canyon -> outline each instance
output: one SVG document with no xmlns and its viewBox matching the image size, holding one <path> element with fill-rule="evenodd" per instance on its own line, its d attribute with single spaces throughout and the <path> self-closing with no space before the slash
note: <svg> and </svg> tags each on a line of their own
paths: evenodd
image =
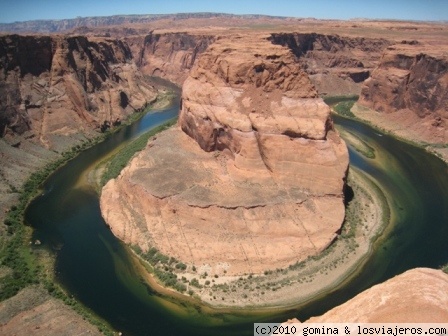
<svg viewBox="0 0 448 336">
<path fill-rule="evenodd" d="M 345 145 L 333 129 L 329 110 L 320 96 L 360 96 L 352 111 L 358 117 L 406 139 L 424 145 L 448 161 L 447 131 L 448 41 L 445 24 L 362 21 L 352 22 L 250 18 L 250 24 L 272 22 L 272 27 L 260 29 L 246 26 L 247 17 L 187 17 L 182 19 L 175 17 L 150 18 L 150 22 L 129 22 L 122 26 L 113 26 L 122 19 L 94 28 L 61 22 L 55 30 L 70 28 L 75 30 L 46 36 L 33 34 L 0 36 L 0 166 L 1 220 L 19 197 L 18 191 L 31 172 L 60 157 L 61 153 L 100 134 L 102 125 L 117 123 L 157 100 L 158 91 L 149 76 L 161 76 L 183 87 L 182 108 L 178 126 L 152 139 L 145 150 L 137 155 L 119 177 L 104 188 L 101 200 L 104 216 L 116 235 L 127 242 L 148 249 L 152 246 L 206 272 L 220 276 L 256 273 L 290 264 L 321 252 L 337 237 L 344 217 L 343 189 L 348 160 Z M 382 292 L 401 293 L 409 287 L 428 281 L 435 292 L 445 291 L 447 274 L 419 269 L 407 273 L 360 295 L 341 309 L 330 312 L 319 321 L 334 321 L 345 316 L 356 307 L 359 321 L 383 321 L 384 313 L 368 316 L 365 303 Z M 423 306 L 432 311 L 447 297 L 427 301 L 425 294 L 412 298 L 408 307 Z M 61 314 L 72 318 L 71 312 L 60 309 Z M 0 308 L 15 304 L 13 298 Z M 385 305 L 394 311 L 396 302 Z M 446 317 L 446 311 L 437 311 L 438 316 Z M 24 25 L 26 30 L 37 29 L 32 25 Z"/>
<path fill-rule="evenodd" d="M 144 108 L 157 99 L 157 91 L 151 83 L 138 69 L 132 58 L 131 50 L 127 45 L 118 40 L 95 38 L 59 36 L 30 36 L 6 35 L 0 37 L 0 99 L 0 154 L 3 163 L 0 169 L 0 189 L 5 196 L 1 207 L 2 219 L 6 210 L 17 199 L 18 193 L 27 177 L 34 171 L 59 157 L 61 153 L 98 136 L 101 132 L 113 125 L 118 124 L 136 111 Z"/>
<path fill-rule="evenodd" d="M 101 208 L 106 221 L 116 235 L 129 244 L 140 246 L 144 252 L 154 247 L 162 253 L 176 258 L 202 273 L 236 275 L 247 273 L 260 273 L 278 267 L 284 267 L 319 253 L 332 242 L 341 226 L 344 216 L 343 188 L 348 164 L 348 153 L 344 143 L 332 128 L 329 110 L 288 48 L 272 45 L 265 36 L 230 36 L 216 41 L 200 56 L 183 85 L 182 102 L 178 128 L 159 136 L 126 167 L 117 179 L 111 181 L 104 187 L 101 198 Z"/>
</svg>

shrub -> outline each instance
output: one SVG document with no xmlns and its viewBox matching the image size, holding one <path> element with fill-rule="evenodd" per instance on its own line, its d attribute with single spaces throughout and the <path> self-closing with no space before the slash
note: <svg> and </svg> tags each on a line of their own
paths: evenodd
<svg viewBox="0 0 448 336">
<path fill-rule="evenodd" d="M 202 288 L 202 287 L 199 282 L 196 278 L 192 278 L 194 279 L 190 280 L 190 285 L 191 285 L 198 288 Z"/>
<path fill-rule="evenodd" d="M 175 267 L 177 268 L 175 269 L 186 270 L 187 266 L 187 265 L 181 262 L 177 263 Z"/>
</svg>

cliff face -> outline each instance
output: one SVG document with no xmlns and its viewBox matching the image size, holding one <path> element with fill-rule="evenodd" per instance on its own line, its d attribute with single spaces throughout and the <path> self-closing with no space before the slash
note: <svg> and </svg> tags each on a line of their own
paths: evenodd
<svg viewBox="0 0 448 336">
<path fill-rule="evenodd" d="M 402 122 L 402 127 L 407 125 L 409 119 L 413 123 L 417 123 L 420 129 L 417 133 L 427 133 L 430 139 L 443 142 L 448 141 L 447 127 L 448 117 L 448 58 L 445 50 L 434 50 L 434 47 L 423 45 L 417 42 L 397 44 L 387 48 L 378 66 L 372 73 L 371 77 L 365 82 L 359 103 L 381 113 L 383 119 L 394 118 L 393 113 L 398 113 Z"/>
<path fill-rule="evenodd" d="M 435 149 L 446 158 L 448 152 L 439 145 L 446 145 L 448 139 L 447 121 L 448 115 L 448 76 L 447 71 L 448 65 L 446 44 L 442 40 L 440 45 L 416 40 L 403 40 L 399 43 L 392 39 L 388 40 L 375 38 L 352 37 L 309 33 L 274 33 L 270 38 L 273 43 L 287 46 L 297 57 L 321 95 L 361 95 L 357 106 L 354 111 L 356 115 L 398 135 L 413 141 L 439 144 Z M 362 109 L 367 106 L 370 110 Z"/>
<path fill-rule="evenodd" d="M 20 189 L 29 174 L 57 157 L 57 153 L 69 149 L 84 139 L 97 135 L 101 127 L 108 123 L 112 124 L 146 105 L 156 97 L 156 91 L 146 80 L 133 61 L 131 51 L 125 43 L 115 39 L 56 36 L 29 36 L 8 35 L 0 37 L 0 156 L 2 164 L 0 166 L 0 222 L 6 209 L 14 203 L 18 196 L 15 191 Z"/>
<path fill-rule="evenodd" d="M 313 83 L 318 89 L 320 95 L 342 95 L 359 94 L 361 90 L 362 84 L 370 75 L 372 71 L 377 65 L 383 50 L 392 43 L 384 39 L 356 37 L 343 37 L 336 35 L 327 35 L 312 33 L 275 33 L 271 35 L 271 41 L 276 44 L 287 46 L 300 59 L 303 66 Z"/>
<path fill-rule="evenodd" d="M 255 42 L 250 42 L 250 38 L 237 37 L 233 39 L 220 41 L 212 46 L 201 58 L 183 86 L 182 107 L 179 123 L 184 132 L 194 138 L 203 150 L 208 151 L 218 150 L 229 152 L 239 170 L 257 170 L 262 174 L 276 174 L 279 170 L 279 176 L 283 176 L 282 172 L 286 172 L 285 176 L 292 172 L 292 162 L 301 163 L 299 147 L 312 147 L 317 143 L 332 143 L 334 138 L 329 117 L 329 108 L 317 95 L 317 91 L 302 68 L 288 49 L 270 44 L 261 38 Z M 316 179 L 311 174 L 302 178 L 298 176 L 300 186 L 316 190 L 320 180 L 326 193 L 331 189 L 336 194 L 342 190 L 342 178 L 334 186 L 327 183 L 323 174 L 321 179 Z M 244 45 L 244 51 L 237 50 Z M 333 163 L 338 163 L 335 156 Z M 288 159 L 288 164 L 282 161 Z M 335 176 L 329 176 L 330 181 Z M 315 160 L 310 158 L 311 163 Z"/>
<path fill-rule="evenodd" d="M 104 39 L 88 39 L 84 37 L 44 37 L 11 35 L 0 37 L 0 94 L 2 98 L 0 102 L 0 135 L 19 134 L 29 131 L 28 137 L 34 137 L 45 146 L 53 148 L 58 147 L 58 137 L 87 133 L 98 127 L 106 121 L 110 122 L 129 115 L 136 109 L 142 108 L 155 97 L 155 90 L 144 79 L 133 62 L 130 49 L 121 41 Z"/>
<path fill-rule="evenodd" d="M 440 270 L 436 270 L 424 268 L 417 268 L 406 272 L 360 293 L 356 297 L 318 317 L 311 318 L 306 322 L 315 323 L 325 323 L 329 322 L 336 323 L 415 323 L 419 322 L 424 323 L 436 322 L 441 323 L 448 321 L 448 275 Z"/>
<path fill-rule="evenodd" d="M 286 48 L 270 43 L 265 36 L 234 36 L 219 39 L 200 56 L 183 86 L 182 107 L 178 128 L 161 134 L 123 170 L 122 174 L 104 187 L 101 198 L 102 214 L 116 236 L 129 243 L 136 244 L 146 250 L 152 246 L 165 253 L 211 274 L 240 274 L 282 267 L 320 252 L 335 238 L 344 218 L 343 189 L 348 162 L 346 145 L 332 129 L 328 106 L 318 97 L 315 89 L 291 52 Z"/>
<path fill-rule="evenodd" d="M 161 77 L 169 80 L 179 85 L 182 85 L 197 58 L 208 46 L 215 38 L 214 36 L 202 35 L 193 35 L 185 33 L 174 33 L 158 34 L 152 33 L 142 37 L 127 38 L 127 40 L 132 50 L 135 60 L 141 71 L 147 75 Z"/>
</svg>

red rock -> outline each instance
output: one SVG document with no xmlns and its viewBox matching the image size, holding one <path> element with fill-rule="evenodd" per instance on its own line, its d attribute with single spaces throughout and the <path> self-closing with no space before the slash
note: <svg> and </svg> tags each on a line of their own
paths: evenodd
<svg viewBox="0 0 448 336">
<path fill-rule="evenodd" d="M 178 128 L 161 134 L 137 156 L 116 180 L 111 181 L 104 187 L 101 198 L 101 207 L 104 218 L 116 235 L 127 243 L 139 245 L 144 251 L 153 245 L 163 253 L 196 266 L 208 265 L 217 274 L 224 266 L 228 274 L 260 273 L 268 269 L 284 267 L 322 251 L 332 242 L 344 219 L 343 189 L 348 163 L 348 154 L 345 144 L 331 126 L 329 107 L 318 97 L 315 89 L 289 49 L 272 43 L 264 36 L 220 38 L 201 55 L 183 86 L 182 105 L 179 125 L 185 134 Z"/>
<path fill-rule="evenodd" d="M 416 268 L 408 271 L 362 292 L 352 299 L 320 316 L 311 318 L 306 322 L 317 323 L 331 322 L 358 323 L 428 323 L 432 322 L 445 323 L 448 319 L 448 275 L 440 270 L 424 268 Z"/>
</svg>

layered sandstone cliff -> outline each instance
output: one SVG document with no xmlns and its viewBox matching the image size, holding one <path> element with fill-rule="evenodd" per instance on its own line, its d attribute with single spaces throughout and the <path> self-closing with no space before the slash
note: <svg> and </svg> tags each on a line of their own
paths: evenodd
<svg viewBox="0 0 448 336">
<path fill-rule="evenodd" d="M 329 322 L 338 323 L 346 322 L 361 323 L 410 323 L 423 322 L 427 323 L 434 322 L 443 323 L 448 321 L 448 275 L 440 270 L 424 268 L 416 268 L 404 273 L 364 291 L 352 299 L 320 316 L 311 318 L 306 322 L 319 323 Z"/>
<path fill-rule="evenodd" d="M 359 104 L 370 108 L 380 113 L 375 123 L 379 124 L 386 123 L 390 129 L 406 133 L 400 134 L 413 140 L 429 142 L 448 143 L 448 50 L 446 46 L 426 45 L 417 41 L 404 42 L 391 46 L 386 49 L 377 68 L 372 73 L 371 77 L 365 82 L 360 99 Z"/>
<path fill-rule="evenodd" d="M 315 89 L 289 49 L 269 42 L 266 36 L 234 36 L 219 39 L 201 55 L 183 86 L 182 107 L 178 128 L 167 131 L 149 143 L 147 148 L 135 157 L 116 179 L 111 181 L 104 187 L 101 198 L 102 214 L 116 236 L 128 243 L 139 245 L 144 251 L 154 246 L 163 253 L 174 257 L 211 274 L 241 274 L 282 267 L 320 252 L 332 242 L 341 226 L 344 216 L 343 191 L 345 175 L 348 165 L 348 156 L 345 144 L 333 130 L 328 106 L 318 97 Z"/>
<path fill-rule="evenodd" d="M 20 135 L 28 131 L 27 137 L 35 137 L 37 141 L 49 148 L 58 148 L 61 136 L 76 136 L 80 133 L 87 133 L 100 127 L 102 123 L 115 121 L 129 115 L 155 98 L 156 91 L 141 75 L 132 59 L 131 50 L 122 41 L 110 39 L 88 39 L 84 37 L 70 37 L 26 36 L 10 35 L 0 37 L 0 94 L 2 98 L 0 102 L 0 135 L 15 134 Z"/>
<path fill-rule="evenodd" d="M 359 95 L 364 81 L 368 78 L 373 70 L 378 64 L 384 49 L 393 43 L 385 39 L 378 38 L 353 37 L 334 35 L 329 35 L 314 33 L 272 33 L 271 38 L 272 42 L 278 44 L 288 47 L 300 60 L 314 85 L 317 87 L 320 95 Z"/>
<path fill-rule="evenodd" d="M 6 35 L 0 37 L 0 161 L 0 223 L 5 210 L 17 199 L 22 184 L 31 173 L 58 157 L 58 153 L 62 152 L 83 141 L 99 134 L 101 128 L 123 119 L 155 99 L 157 92 L 141 73 L 133 60 L 130 48 L 125 43 L 115 39 L 57 36 L 30 36 Z"/>
<path fill-rule="evenodd" d="M 213 35 L 208 35 L 181 33 L 167 33 L 163 34 L 151 33 L 144 36 L 130 37 L 126 39 L 133 53 L 135 61 L 141 71 L 147 75 L 161 77 L 177 84 L 182 85 L 198 56 L 212 43 L 215 38 Z"/>
</svg>

